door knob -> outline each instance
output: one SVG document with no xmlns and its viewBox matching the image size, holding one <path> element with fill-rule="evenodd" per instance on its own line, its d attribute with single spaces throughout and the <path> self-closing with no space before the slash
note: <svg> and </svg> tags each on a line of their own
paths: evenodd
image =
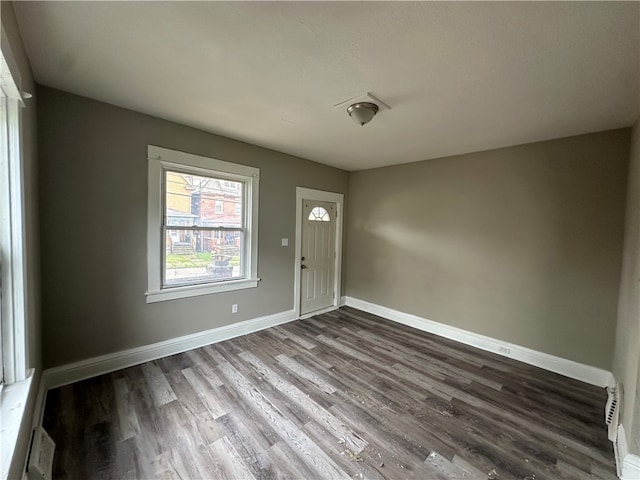
<svg viewBox="0 0 640 480">
<path fill-rule="evenodd" d="M 302 258 L 301 256 L 301 261 L 304 261 L 305 259 L 304 255 Z"/>
<path fill-rule="evenodd" d="M 301 269 L 305 269 L 308 267 L 306 265 L 302 264 L 301 267 Z"/>
</svg>

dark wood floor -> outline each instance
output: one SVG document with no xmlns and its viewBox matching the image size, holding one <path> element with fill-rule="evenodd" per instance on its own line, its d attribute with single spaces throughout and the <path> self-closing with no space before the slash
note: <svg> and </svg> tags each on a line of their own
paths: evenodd
<svg viewBox="0 0 640 480">
<path fill-rule="evenodd" d="M 181 478 L 273 479 L 359 478 L 366 479 L 517 479 L 522 480 L 615 479 L 614 459 L 603 421 L 604 390 L 372 316 L 350 308 L 295 322 L 49 391 L 43 425 L 57 445 L 53 477 L 70 479 Z"/>
</svg>

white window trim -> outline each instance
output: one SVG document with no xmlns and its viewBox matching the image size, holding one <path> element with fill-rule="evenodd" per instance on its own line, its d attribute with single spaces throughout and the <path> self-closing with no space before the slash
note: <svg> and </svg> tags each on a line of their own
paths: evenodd
<svg viewBox="0 0 640 480">
<path fill-rule="evenodd" d="M 2 268 L 2 302 L 1 306 L 2 352 L 3 383 L 9 384 L 23 380 L 27 377 L 26 350 L 26 275 L 23 166 L 21 151 L 20 128 L 22 99 L 19 91 L 13 80 L 3 54 L 0 58 L 0 85 L 7 98 L 7 116 L 14 121 L 8 122 L 8 144 L 4 145 L 4 133 L 0 150 L 0 211 L 1 223 L 9 228 L 0 228 L 0 245 L 4 254 L 1 260 Z"/>
<path fill-rule="evenodd" d="M 0 317 L 0 327 L 2 331 L 2 342 L 0 368 L 4 369 L 0 389 L 0 478 L 6 478 L 13 463 L 20 429 L 26 414 L 29 395 L 33 386 L 34 369 L 27 370 L 27 303 L 26 242 L 24 187 L 21 130 L 21 108 L 24 104 L 19 87 L 20 82 L 18 68 L 9 68 L 9 62 L 15 67 L 6 34 L 1 27 L 2 49 L 0 53 L 0 86 L 7 100 L 7 115 L 9 119 L 7 137 L 3 131 L 0 149 L 0 221 L 0 240 L 2 256 L 2 311 Z M 12 75 L 12 70 L 17 76 Z"/>
<path fill-rule="evenodd" d="M 145 300 L 149 303 L 257 287 L 259 280 L 257 273 L 258 227 L 259 168 L 237 164 L 211 158 L 149 145 L 148 150 L 148 218 L 147 251 L 148 288 Z M 210 283 L 162 288 L 162 259 L 163 177 L 164 169 L 184 169 L 185 167 L 193 171 L 209 176 L 223 175 L 231 180 L 248 180 L 249 186 L 246 193 L 246 224 L 247 232 L 245 249 L 246 272 L 247 278 Z"/>
</svg>

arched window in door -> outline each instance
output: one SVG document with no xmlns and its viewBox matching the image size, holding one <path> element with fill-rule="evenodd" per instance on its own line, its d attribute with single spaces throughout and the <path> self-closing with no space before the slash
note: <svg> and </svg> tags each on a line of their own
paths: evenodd
<svg viewBox="0 0 640 480">
<path fill-rule="evenodd" d="M 329 214 L 325 208 L 321 207 L 314 207 L 311 211 L 309 215 L 308 220 L 313 221 L 324 221 L 329 222 L 330 218 Z"/>
</svg>

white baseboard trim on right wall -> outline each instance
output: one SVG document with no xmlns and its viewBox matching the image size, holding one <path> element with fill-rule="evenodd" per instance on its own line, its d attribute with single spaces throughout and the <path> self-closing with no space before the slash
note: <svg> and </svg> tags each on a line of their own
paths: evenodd
<svg viewBox="0 0 640 480">
<path fill-rule="evenodd" d="M 640 456 L 629 453 L 626 438 L 626 434 L 623 426 L 619 424 L 617 431 L 616 442 L 614 442 L 615 456 L 618 469 L 618 475 L 621 480 L 636 480 L 640 479 Z"/>
<path fill-rule="evenodd" d="M 437 322 L 352 297 L 346 296 L 344 301 L 346 305 L 417 329 L 431 333 L 468 345 L 521 361 L 525 363 L 600 387 L 614 386 L 615 382 L 612 373 L 600 368 L 584 364 L 486 336 L 462 329 Z"/>
</svg>

